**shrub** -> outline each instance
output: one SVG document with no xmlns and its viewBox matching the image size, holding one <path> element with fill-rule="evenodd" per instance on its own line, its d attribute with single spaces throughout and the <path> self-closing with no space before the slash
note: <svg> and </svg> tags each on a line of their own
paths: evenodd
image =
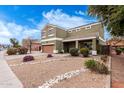
<svg viewBox="0 0 124 93">
<path fill-rule="evenodd" d="M 60 49 L 59 48 L 58 53 L 63 54 L 64 52 L 64 51 Z"/>
<path fill-rule="evenodd" d="M 119 48 L 114 49 L 116 50 L 116 54 L 119 55 L 120 55 L 122 50 Z"/>
<path fill-rule="evenodd" d="M 69 52 L 71 55 L 72 56 L 79 56 L 79 53 L 77 48 L 71 48 L 69 51 Z"/>
<path fill-rule="evenodd" d="M 47 57 L 48 58 L 53 57 L 52 54 L 48 54 Z"/>
<path fill-rule="evenodd" d="M 121 52 L 124 52 L 124 47 L 119 49 L 121 49 Z"/>
<path fill-rule="evenodd" d="M 89 49 L 87 48 L 81 48 L 80 51 L 81 55 L 82 53 L 84 57 L 88 57 L 89 53 Z"/>
<path fill-rule="evenodd" d="M 101 58 L 102 61 L 105 62 L 107 61 L 107 55 L 102 55 Z"/>
<path fill-rule="evenodd" d="M 19 47 L 18 49 L 18 53 L 21 54 L 27 54 L 28 50 L 27 48 L 23 47 Z"/>
<path fill-rule="evenodd" d="M 99 63 L 99 61 L 96 65 L 97 72 L 101 74 L 109 74 L 108 68 L 102 63 Z"/>
<path fill-rule="evenodd" d="M 15 48 L 8 48 L 7 50 L 7 54 L 10 55 L 15 55 L 17 53 L 17 49 Z"/>
<path fill-rule="evenodd" d="M 94 71 L 96 68 L 96 61 L 94 60 L 89 60 L 85 61 L 85 66 L 91 70 Z"/>
<path fill-rule="evenodd" d="M 23 59 L 23 62 L 26 62 L 34 60 L 34 57 L 30 55 L 27 56 L 26 55 Z"/>
<path fill-rule="evenodd" d="M 85 62 L 85 66 L 91 70 L 92 71 L 99 72 L 97 73 L 104 74 L 109 74 L 108 68 L 102 63 L 100 63 L 94 60 L 88 60 L 86 61 Z"/>
</svg>

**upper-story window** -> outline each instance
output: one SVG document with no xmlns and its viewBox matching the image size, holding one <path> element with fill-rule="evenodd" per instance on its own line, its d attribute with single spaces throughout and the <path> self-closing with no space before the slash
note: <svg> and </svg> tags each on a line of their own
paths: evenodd
<svg viewBox="0 0 124 93">
<path fill-rule="evenodd" d="M 80 28 L 76 28 L 76 32 L 80 31 Z"/>
<path fill-rule="evenodd" d="M 91 24 L 90 26 L 86 26 L 85 29 L 91 29 Z"/>
<path fill-rule="evenodd" d="M 48 36 L 54 36 L 54 29 L 52 28 L 51 27 L 48 31 Z"/>
<path fill-rule="evenodd" d="M 46 38 L 46 31 L 42 31 L 42 38 Z"/>
<path fill-rule="evenodd" d="M 67 31 L 70 33 L 72 33 L 72 30 Z"/>
</svg>

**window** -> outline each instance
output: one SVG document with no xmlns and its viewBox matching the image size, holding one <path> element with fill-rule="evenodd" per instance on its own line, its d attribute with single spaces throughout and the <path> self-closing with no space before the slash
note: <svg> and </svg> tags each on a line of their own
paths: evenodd
<svg viewBox="0 0 124 93">
<path fill-rule="evenodd" d="M 46 31 L 43 31 L 42 34 L 42 38 L 46 38 Z"/>
<path fill-rule="evenodd" d="M 85 29 L 91 29 L 91 26 L 86 26 Z"/>
<path fill-rule="evenodd" d="M 73 31 L 71 30 L 67 31 L 70 33 Z"/>
<path fill-rule="evenodd" d="M 80 28 L 78 28 L 77 27 L 76 32 L 80 31 Z"/>
<path fill-rule="evenodd" d="M 48 36 L 54 36 L 54 29 L 52 28 L 51 27 L 48 31 Z"/>
</svg>

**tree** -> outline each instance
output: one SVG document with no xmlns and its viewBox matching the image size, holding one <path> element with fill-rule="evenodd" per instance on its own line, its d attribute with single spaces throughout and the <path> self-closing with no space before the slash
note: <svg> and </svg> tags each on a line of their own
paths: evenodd
<svg viewBox="0 0 124 93">
<path fill-rule="evenodd" d="M 10 38 L 10 41 L 13 47 L 16 47 L 14 48 L 20 47 L 18 40 L 14 38 Z"/>
<path fill-rule="evenodd" d="M 89 15 L 97 17 L 103 25 L 104 26 L 106 26 L 108 31 L 109 31 L 111 35 L 116 36 L 124 36 L 124 6 L 119 6 L 115 5 L 117 6 L 110 5 L 106 5 L 100 6 L 97 5 L 93 6 L 89 6 L 89 11 L 88 9 Z"/>
</svg>

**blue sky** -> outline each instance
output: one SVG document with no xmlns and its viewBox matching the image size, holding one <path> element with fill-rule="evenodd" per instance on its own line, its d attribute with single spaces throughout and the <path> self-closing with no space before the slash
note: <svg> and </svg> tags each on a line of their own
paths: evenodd
<svg viewBox="0 0 124 93">
<path fill-rule="evenodd" d="M 83 25 L 90 23 L 96 22 L 98 21 L 96 18 L 88 16 L 87 12 L 88 8 L 88 6 L 78 6 L 80 5 L 74 6 L 70 6 L 72 5 L 67 6 L 63 6 L 57 5 L 53 6 L 48 5 L 48 6 L 43 5 L 37 6 L 36 5 L 32 6 L 27 5 L 27 6 L 22 5 L 20 6 L 2 6 L 1 4 L 0 9 L 0 43 L 4 43 L 7 44 L 9 43 L 9 38 L 13 38 L 12 37 L 16 38 L 21 42 L 22 39 L 25 38 L 30 37 L 36 39 L 40 39 L 41 37 L 41 29 L 48 23 L 54 24 L 65 28 L 70 28 L 78 26 Z M 109 37 L 108 33 L 105 33 L 105 38 L 107 38 Z"/>
</svg>

